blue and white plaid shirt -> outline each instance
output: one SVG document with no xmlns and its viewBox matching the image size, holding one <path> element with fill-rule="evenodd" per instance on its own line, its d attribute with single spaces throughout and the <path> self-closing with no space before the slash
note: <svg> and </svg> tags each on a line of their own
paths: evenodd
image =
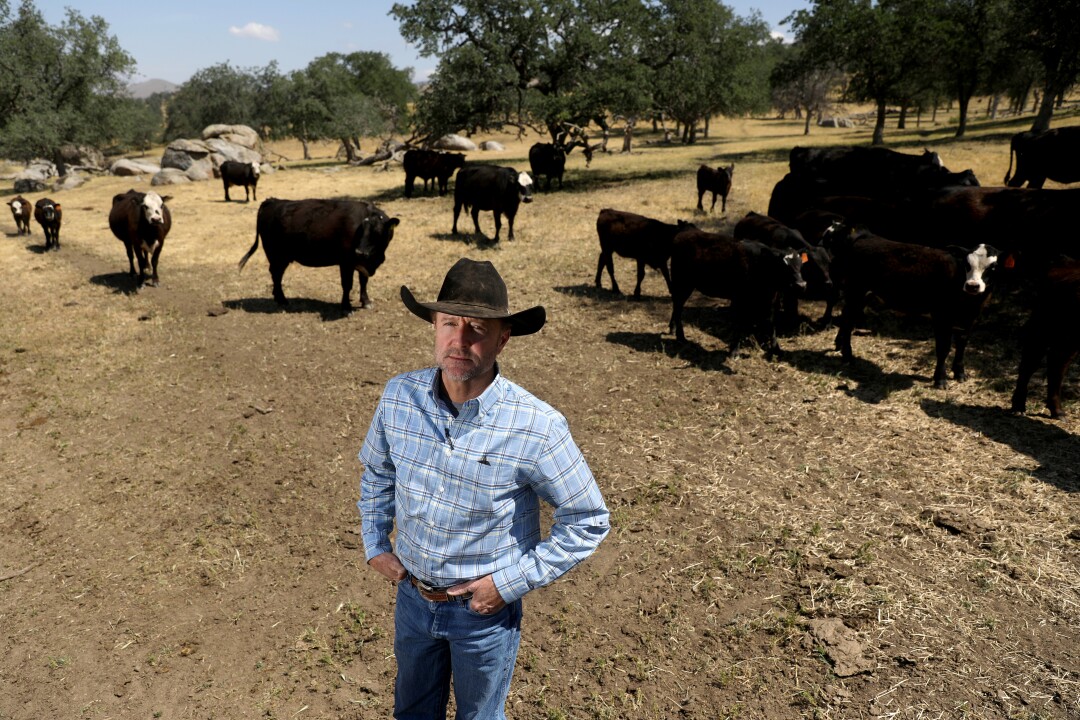
<svg viewBox="0 0 1080 720">
<path fill-rule="evenodd" d="M 362 534 L 367 560 L 385 552 L 395 552 L 407 570 L 430 586 L 445 587 L 491 574 L 501 596 L 508 603 L 555 580 L 593 552 L 609 531 L 608 512 L 595 480 L 571 436 L 564 416 L 497 372 L 494 382 L 478 397 L 464 403 L 456 417 L 439 395 L 438 369 L 432 368 L 401 374 L 388 382 L 358 457 L 365 466 L 358 505 L 362 521 Z M 541 540 L 539 498 L 554 506 L 553 524 L 548 537 Z M 397 551 L 389 539 L 396 520 Z"/>
</svg>

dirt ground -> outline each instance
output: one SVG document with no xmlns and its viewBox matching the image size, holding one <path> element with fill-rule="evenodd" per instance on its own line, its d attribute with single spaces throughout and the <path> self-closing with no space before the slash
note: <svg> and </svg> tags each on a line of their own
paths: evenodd
<svg viewBox="0 0 1080 720">
<path fill-rule="evenodd" d="M 678 347 L 666 330 L 670 304 L 661 277 L 649 271 L 640 303 L 594 288 L 597 211 L 606 206 L 723 229 L 750 210 L 763 211 L 791 146 L 807 142 L 798 122 L 731 121 L 691 149 L 640 142 L 634 156 L 600 155 L 589 168 L 572 154 L 564 191 L 541 194 L 520 212 L 516 242 L 488 248 L 471 235 L 450 236 L 452 200 L 428 194 L 405 201 L 400 169 L 347 168 L 328 159 L 266 175 L 258 198 L 350 197 L 374 200 L 402 224 L 369 288 L 375 307 L 342 316 L 337 270 L 291 267 L 284 279 L 289 309 L 277 309 L 261 251 L 238 273 L 236 263 L 252 243 L 258 202 L 225 204 L 217 181 L 170 188 L 174 225 L 161 257 L 162 286 L 136 291 L 106 219 L 111 196 L 147 181 L 97 176 L 80 189 L 53 194 L 65 210 L 60 251 L 45 253 L 41 230 L 20 238 L 6 209 L 0 220 L 0 720 L 51 718 L 386 718 L 391 714 L 393 588 L 363 564 L 357 510 L 360 445 L 384 382 L 394 374 L 430 363 L 432 332 L 400 305 L 399 286 L 434 299 L 445 270 L 461 255 L 492 260 L 506 278 L 514 309 L 543 303 L 551 319 L 537 336 L 513 339 L 501 359 L 502 372 L 564 412 L 611 508 L 613 530 L 596 554 L 561 580 L 526 597 L 523 639 L 507 710 L 512 718 L 1080 718 L 1080 428 L 1074 371 L 1067 382 L 1067 420 L 1051 421 L 1041 404 L 1043 375 L 1036 376 L 1026 416 L 1006 414 L 1018 359 L 1015 340 L 1024 313 L 1007 293 L 994 299 L 968 350 L 968 381 L 934 390 L 929 320 L 875 313 L 853 343 L 858 362 L 846 367 L 832 349 L 833 332 L 814 327 L 822 303 L 806 303 L 802 330 L 782 339 L 786 357 L 771 363 L 752 347 L 729 355 L 727 302 L 694 296 L 686 313 L 688 343 Z M 1010 125 L 964 142 L 922 135 L 954 171 L 970 167 L 989 185 L 1004 175 Z M 737 162 L 727 216 L 694 213 L 696 165 Z M 864 142 L 870 130 L 812 134 L 809 142 Z M 524 168 L 529 137 L 490 159 Z M 623 291 L 632 289 L 633 263 L 615 260 Z"/>
</svg>

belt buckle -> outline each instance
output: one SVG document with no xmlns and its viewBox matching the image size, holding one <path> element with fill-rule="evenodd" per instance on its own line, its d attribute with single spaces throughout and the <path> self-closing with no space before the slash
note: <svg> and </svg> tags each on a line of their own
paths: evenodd
<svg viewBox="0 0 1080 720">
<path fill-rule="evenodd" d="M 430 593 L 444 593 L 447 588 L 439 588 L 429 585 L 421 579 L 412 574 L 412 579 L 415 585 L 422 591 Z"/>
</svg>

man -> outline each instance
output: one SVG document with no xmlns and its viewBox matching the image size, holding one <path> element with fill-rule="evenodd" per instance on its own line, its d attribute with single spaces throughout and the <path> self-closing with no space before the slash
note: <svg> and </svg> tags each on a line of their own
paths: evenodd
<svg viewBox="0 0 1080 720">
<path fill-rule="evenodd" d="M 400 294 L 408 310 L 435 326 L 435 367 L 402 374 L 388 381 L 359 456 L 364 465 L 359 505 L 367 561 L 377 572 L 398 583 L 395 616 L 395 650 L 398 666 L 395 718 L 445 718 L 452 677 L 458 718 L 505 718 L 504 708 L 520 639 L 521 599 L 528 591 L 547 585 L 592 553 L 609 531 L 608 512 L 598 488 L 561 414 L 500 374 L 496 360 L 511 336 L 530 335 L 543 327 L 547 312 L 540 306 L 510 314 L 505 283 L 491 263 L 461 259 L 447 273 L 436 303 L 419 303 L 404 285 Z M 540 540 L 540 498 L 554 506 L 553 523 L 547 538 Z M 389 539 L 396 523 L 396 549 Z"/>
</svg>

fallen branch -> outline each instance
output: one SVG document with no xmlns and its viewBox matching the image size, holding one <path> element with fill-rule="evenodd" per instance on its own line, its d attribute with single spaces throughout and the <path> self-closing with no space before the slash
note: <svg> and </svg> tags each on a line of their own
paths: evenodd
<svg viewBox="0 0 1080 720">
<path fill-rule="evenodd" d="M 27 573 L 32 569 L 37 566 L 37 563 L 34 563 L 21 570 L 2 576 L 0 576 L 0 582 L 6 581 L 20 576 Z"/>
</svg>

